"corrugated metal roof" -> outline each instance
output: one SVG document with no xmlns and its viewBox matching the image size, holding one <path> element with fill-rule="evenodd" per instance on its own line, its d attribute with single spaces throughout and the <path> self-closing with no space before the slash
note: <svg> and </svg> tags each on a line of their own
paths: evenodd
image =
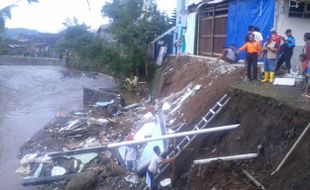
<svg viewBox="0 0 310 190">
<path fill-rule="evenodd" d="M 156 38 L 151 42 L 152 44 L 164 37 L 166 35 L 170 33 L 171 32 L 172 32 L 177 29 L 177 26 L 173 26 L 175 27 L 172 27 L 162 34 Z"/>
</svg>

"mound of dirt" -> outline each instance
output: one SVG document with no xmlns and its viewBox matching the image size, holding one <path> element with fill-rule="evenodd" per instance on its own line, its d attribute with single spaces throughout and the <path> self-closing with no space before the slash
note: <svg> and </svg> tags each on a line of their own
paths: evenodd
<svg viewBox="0 0 310 190">
<path fill-rule="evenodd" d="M 154 96 L 157 98 L 164 97 L 181 90 L 191 83 L 194 85 L 201 85 L 199 92 L 182 106 L 183 113 L 182 119 L 186 121 L 186 123 L 190 123 L 199 118 L 206 113 L 205 111 L 211 108 L 228 90 L 233 82 L 238 81 L 244 77 L 244 69 L 241 67 L 235 67 L 235 65 L 224 63 L 218 63 L 204 58 L 200 58 L 185 56 L 179 57 L 170 57 L 167 64 L 162 68 L 160 80 L 158 82 L 155 86 L 155 92 Z"/>
<path fill-rule="evenodd" d="M 177 178 L 181 178 L 176 182 L 178 189 L 221 189 L 226 190 L 239 189 L 257 189 L 242 172 L 243 169 L 250 173 L 268 189 L 281 190 L 293 190 L 291 189 L 306 190 L 310 188 L 310 148 L 309 133 L 305 137 L 280 171 L 272 176 L 270 175 L 280 162 L 302 132 L 309 122 L 310 112 L 282 103 L 275 99 L 239 90 L 233 90 L 230 94 L 232 99 L 225 109 L 211 122 L 210 126 L 216 126 L 235 123 L 241 123 L 240 127 L 230 132 L 221 133 L 202 137 L 195 147 L 187 152 L 182 159 L 176 163 L 179 169 Z M 214 157 L 256 152 L 256 147 L 260 144 L 264 146 L 264 154 L 253 160 L 214 163 L 197 167 L 192 167 L 192 160 Z"/>
</svg>

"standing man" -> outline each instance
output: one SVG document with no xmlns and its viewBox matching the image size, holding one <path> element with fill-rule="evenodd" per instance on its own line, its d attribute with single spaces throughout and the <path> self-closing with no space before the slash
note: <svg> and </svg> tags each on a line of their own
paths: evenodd
<svg viewBox="0 0 310 190">
<path fill-rule="evenodd" d="M 254 34 L 249 34 L 249 39 L 238 51 L 239 54 L 239 51 L 243 51 L 243 50 L 247 51 L 247 55 L 246 59 L 247 65 L 247 76 L 248 80 L 257 80 L 257 65 L 258 57 L 261 57 L 262 53 L 262 49 L 260 43 L 254 40 Z M 253 70 L 253 78 L 251 75 L 251 70 Z"/>
<path fill-rule="evenodd" d="M 304 37 L 305 45 L 303 49 L 303 53 L 306 55 L 306 59 L 309 65 L 310 61 L 310 32 L 308 32 L 304 34 Z"/>
<path fill-rule="evenodd" d="M 305 86 L 305 94 L 304 92 L 305 97 L 310 98 L 309 92 L 310 84 L 310 34 L 309 32 L 304 34 L 305 48 L 304 46 L 303 52 L 305 56 L 305 61 L 306 63 L 304 67 L 303 74 Z"/>
<path fill-rule="evenodd" d="M 286 41 L 283 37 L 282 39 L 284 42 L 283 47 L 282 45 L 283 51 L 283 53 L 279 59 L 277 63 L 276 70 L 277 73 L 279 69 L 284 62 L 286 63 L 286 68 L 288 73 L 290 73 L 291 65 L 291 63 L 290 63 L 293 53 L 293 52 L 295 45 L 295 39 L 292 35 L 292 31 L 291 29 L 287 29 L 285 33 L 287 37 Z"/>
<path fill-rule="evenodd" d="M 253 25 L 249 25 L 248 28 L 248 32 L 245 37 L 245 43 L 248 42 L 249 36 L 251 34 L 253 34 L 254 30 L 254 26 Z"/>
<path fill-rule="evenodd" d="M 259 27 L 256 27 L 255 25 L 254 29 L 254 33 L 253 31 L 255 41 L 260 42 L 258 43 L 262 44 L 263 38 L 263 37 L 260 31 Z"/>
<path fill-rule="evenodd" d="M 136 171 L 137 167 L 138 151 L 138 149 L 136 145 L 127 145 L 125 151 L 125 161 L 128 169 L 131 174 L 132 174 Z M 127 137 L 128 142 L 133 140 L 133 137 L 130 133 Z"/>
<path fill-rule="evenodd" d="M 156 145 L 153 149 L 153 150 L 155 154 L 150 163 L 147 170 L 146 182 L 149 189 L 152 190 L 156 190 L 157 188 L 155 182 L 155 176 L 157 173 L 159 169 L 160 164 L 163 164 L 171 162 L 176 158 L 164 159 L 161 156 L 161 152 L 159 147 L 157 146 Z"/>
</svg>

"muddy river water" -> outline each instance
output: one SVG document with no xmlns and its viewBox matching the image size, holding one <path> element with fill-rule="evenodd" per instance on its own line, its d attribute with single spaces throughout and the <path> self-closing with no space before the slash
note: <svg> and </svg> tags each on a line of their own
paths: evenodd
<svg viewBox="0 0 310 190">
<path fill-rule="evenodd" d="M 0 190 L 15 190 L 36 189 L 33 187 L 27 188 L 20 186 L 22 177 L 14 172 L 19 166 L 19 161 L 17 157 L 19 147 L 37 131 L 41 128 L 59 112 L 63 112 L 80 109 L 83 105 L 82 101 L 83 97 L 83 87 L 96 88 L 110 88 L 116 85 L 114 79 L 105 75 L 98 75 L 95 77 L 88 77 L 84 75 L 80 75 L 76 71 L 74 76 L 66 75 L 72 71 L 59 66 L 42 66 L 0 65 Z"/>
</svg>

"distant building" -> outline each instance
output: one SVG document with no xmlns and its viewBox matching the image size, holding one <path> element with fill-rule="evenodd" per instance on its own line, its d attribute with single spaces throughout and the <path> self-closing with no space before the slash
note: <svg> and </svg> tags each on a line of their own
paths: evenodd
<svg viewBox="0 0 310 190">
<path fill-rule="evenodd" d="M 111 25 L 112 24 L 104 24 L 106 25 L 101 25 L 98 29 L 96 33 L 100 36 L 99 37 L 103 39 L 108 41 L 109 42 L 115 42 L 115 40 L 114 36 L 110 33 L 109 34 L 108 30 Z"/>
</svg>

